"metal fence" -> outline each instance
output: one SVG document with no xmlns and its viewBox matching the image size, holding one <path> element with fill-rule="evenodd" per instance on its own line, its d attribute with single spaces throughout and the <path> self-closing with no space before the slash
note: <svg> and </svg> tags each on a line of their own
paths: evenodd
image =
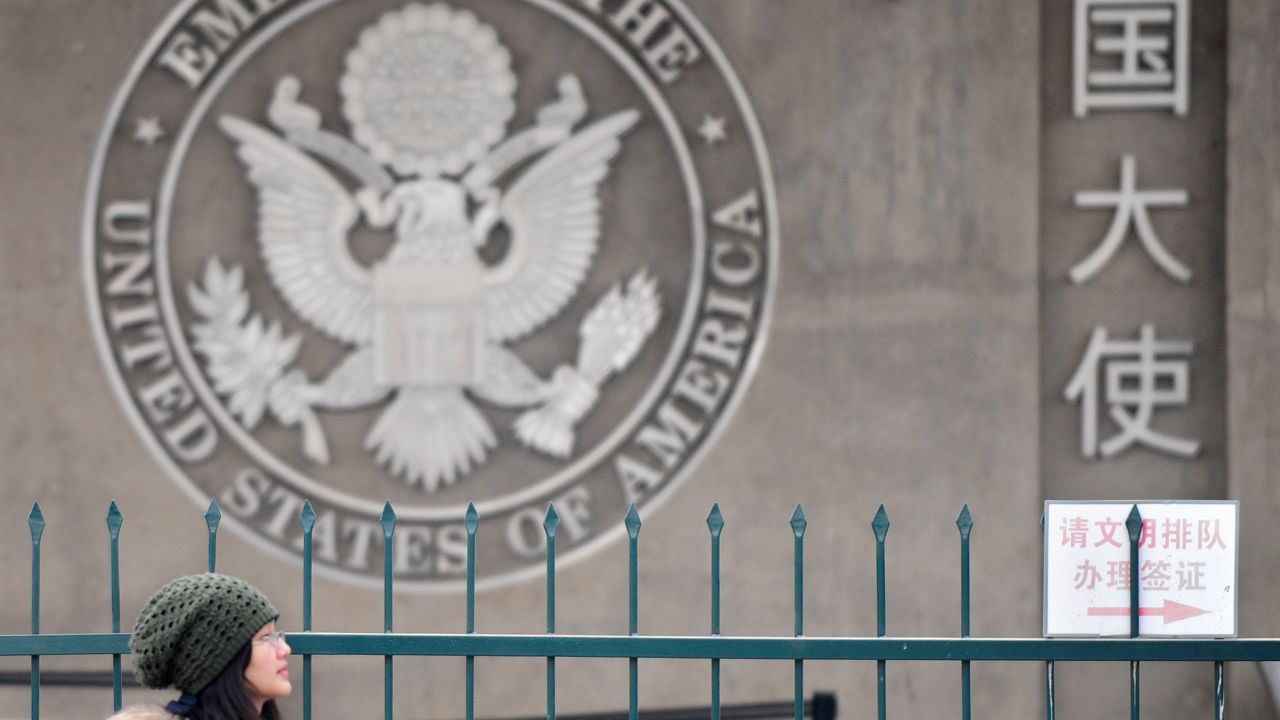
<svg viewBox="0 0 1280 720">
<path fill-rule="evenodd" d="M 1130 718 L 1139 719 L 1140 662 L 1211 662 L 1214 675 L 1214 719 L 1224 718 L 1224 662 L 1280 660 L 1280 639 L 1155 639 L 1138 637 L 1139 587 L 1137 553 L 1142 525 L 1136 504 L 1126 522 L 1130 543 L 1130 639 L 970 638 L 970 535 L 975 524 L 966 505 L 958 516 L 960 580 L 959 638 L 892 637 L 887 635 L 885 546 L 891 522 L 882 505 L 870 523 L 876 542 L 877 637 L 809 637 L 804 635 L 804 538 L 807 522 L 799 505 L 789 521 L 794 537 L 794 634 L 787 637 L 741 637 L 720 635 L 720 541 L 725 522 L 717 504 L 706 519 L 710 537 L 710 633 L 705 636 L 641 636 L 638 626 L 638 550 L 641 518 L 633 505 L 623 520 L 629 539 L 629 622 L 627 635 L 568 635 L 556 633 L 556 537 L 560 518 L 552 505 L 542 525 L 546 534 L 546 634 L 534 635 L 475 633 L 475 549 L 480 517 L 472 505 L 463 518 L 467 536 L 465 632 L 456 634 L 393 633 L 393 557 L 396 514 L 388 502 L 381 517 L 384 543 L 384 633 L 313 632 L 312 627 L 312 531 L 317 517 L 308 501 L 298 517 L 303 531 L 302 632 L 289 635 L 289 642 L 303 662 L 302 711 L 304 720 L 312 718 L 312 657 L 317 656 L 382 656 L 384 660 L 384 718 L 392 720 L 395 656 L 453 657 L 466 660 L 465 720 L 474 720 L 475 657 L 529 657 L 546 659 L 546 717 L 556 720 L 556 659 L 564 657 L 625 659 L 629 661 L 629 720 L 639 720 L 638 666 L 641 659 L 707 660 L 709 667 L 710 720 L 723 720 L 720 692 L 720 663 L 725 660 L 789 660 L 794 662 L 794 719 L 806 717 L 804 670 L 808 661 L 875 661 L 877 665 L 877 714 L 887 719 L 886 680 L 890 661 L 958 661 L 961 680 L 960 717 L 971 718 L 970 668 L 972 662 L 1013 661 L 1045 663 L 1046 718 L 1055 717 L 1054 666 L 1060 661 L 1129 661 Z M 109 539 L 112 633 L 40 634 L 40 542 L 46 523 L 37 502 L 28 518 L 32 545 L 31 634 L 0 636 L 0 657 L 30 656 L 31 718 L 39 719 L 42 655 L 112 656 L 113 708 L 120 709 L 122 700 L 121 656 L 128 653 L 128 634 L 120 631 L 119 537 L 123 519 L 113 501 L 106 517 Z M 216 569 L 217 532 L 221 514 L 214 500 L 205 515 L 208 531 L 208 570 Z"/>
</svg>

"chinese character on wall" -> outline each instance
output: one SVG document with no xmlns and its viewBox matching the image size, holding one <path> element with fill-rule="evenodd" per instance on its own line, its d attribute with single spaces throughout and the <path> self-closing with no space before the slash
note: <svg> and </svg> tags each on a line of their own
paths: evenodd
<svg viewBox="0 0 1280 720">
<path fill-rule="evenodd" d="M 1159 268 L 1175 280 L 1185 283 L 1191 280 L 1191 271 L 1165 248 L 1155 231 L 1150 218 L 1149 208 L 1182 207 L 1186 205 L 1188 196 L 1185 190 L 1168 188 L 1137 190 L 1136 185 L 1136 162 L 1133 155 L 1127 154 L 1122 157 L 1120 189 L 1114 191 L 1092 190 L 1078 192 L 1075 196 L 1076 207 L 1084 209 L 1109 208 L 1114 210 L 1112 221 L 1104 237 L 1090 254 L 1071 269 L 1069 275 L 1074 284 L 1082 284 L 1098 273 L 1120 248 L 1132 227 L 1142 247 Z"/>
<path fill-rule="evenodd" d="M 1073 68 L 1073 112 L 1078 117 L 1085 117 L 1091 110 L 1157 108 L 1169 109 L 1179 116 L 1186 116 L 1189 105 L 1189 0 L 1076 0 L 1074 19 Z"/>
<path fill-rule="evenodd" d="M 1153 427 L 1155 409 L 1163 407 L 1185 407 L 1188 400 L 1189 373 L 1188 360 L 1193 349 L 1190 341 L 1157 340 L 1153 325 L 1143 325 L 1137 340 L 1109 339 L 1105 328 L 1095 328 L 1084 356 L 1065 389 L 1065 398 L 1080 405 L 1081 437 L 1081 452 L 1084 457 L 1112 457 L 1137 444 L 1178 457 L 1194 457 L 1200 450 L 1200 442 L 1163 433 Z M 1105 405 L 1109 416 L 1120 431 L 1101 442 L 1098 436 L 1099 404 Z M 1105 381 L 1099 384 L 1099 374 Z"/>
</svg>

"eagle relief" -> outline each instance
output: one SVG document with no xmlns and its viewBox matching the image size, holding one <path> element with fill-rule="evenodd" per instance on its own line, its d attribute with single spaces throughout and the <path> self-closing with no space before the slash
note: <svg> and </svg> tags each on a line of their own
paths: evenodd
<svg viewBox="0 0 1280 720">
<path fill-rule="evenodd" d="M 316 512 L 313 539 L 318 571 L 370 585 L 382 576 L 380 511 L 389 499 L 399 515 L 393 550 L 397 587 L 430 591 L 461 588 L 466 562 L 465 508 L 472 501 L 480 514 L 481 585 L 531 576 L 541 570 L 543 516 L 553 503 L 561 520 L 561 561 L 571 561 L 621 534 L 627 505 L 651 506 L 684 479 L 730 417 L 759 359 L 776 275 L 777 234 L 772 183 L 763 141 L 742 87 L 708 34 L 681 3 L 631 0 L 341 4 L 326 0 L 190 0 L 176 8 L 141 53 L 111 108 L 91 173 L 85 219 L 86 274 L 97 340 L 112 383 L 145 443 L 180 487 L 201 504 L 216 498 L 232 527 L 283 557 L 301 550 L 300 511 L 307 500 Z"/>
</svg>

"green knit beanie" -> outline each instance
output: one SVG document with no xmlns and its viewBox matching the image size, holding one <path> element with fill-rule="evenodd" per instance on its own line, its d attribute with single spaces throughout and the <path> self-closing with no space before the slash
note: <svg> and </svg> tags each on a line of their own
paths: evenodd
<svg viewBox="0 0 1280 720">
<path fill-rule="evenodd" d="M 144 686 L 159 689 L 172 686 L 184 692 L 196 694 L 217 677 L 234 655 L 265 625 L 278 617 L 278 613 L 263 593 L 243 580 L 227 575 L 205 573 L 175 579 L 163 587 L 150 598 L 139 615 L 130 641 L 135 675 Z"/>
</svg>

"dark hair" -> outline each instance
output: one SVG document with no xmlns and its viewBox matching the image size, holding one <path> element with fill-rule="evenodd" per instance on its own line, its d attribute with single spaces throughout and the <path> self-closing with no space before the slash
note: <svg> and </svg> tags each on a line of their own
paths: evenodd
<svg viewBox="0 0 1280 720">
<path fill-rule="evenodd" d="M 253 701 L 246 687 L 245 672 L 250 664 L 252 649 L 252 640 L 239 649 L 220 673 L 204 688 L 197 694 L 198 704 L 187 717 L 191 720 L 265 720 L 280 720 L 280 714 L 274 700 L 267 700 L 260 715 L 255 712 Z"/>
</svg>

